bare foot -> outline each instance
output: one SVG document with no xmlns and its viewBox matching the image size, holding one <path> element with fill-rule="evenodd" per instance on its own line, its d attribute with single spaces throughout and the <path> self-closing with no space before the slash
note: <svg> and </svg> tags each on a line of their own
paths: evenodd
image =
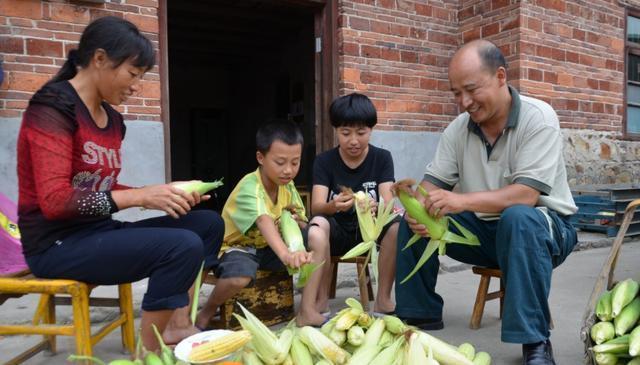
<svg viewBox="0 0 640 365">
<path fill-rule="evenodd" d="M 306 312 L 300 311 L 296 317 L 296 323 L 298 327 L 308 326 L 319 326 L 325 323 L 326 319 L 323 315 L 315 311 L 311 312 Z"/>
<path fill-rule="evenodd" d="M 394 311 L 395 309 L 395 304 L 391 301 L 384 301 L 386 302 L 376 300 L 374 303 L 374 311 L 380 313 L 390 313 Z"/>
<path fill-rule="evenodd" d="M 322 302 L 316 302 L 316 304 L 315 306 L 318 312 L 322 314 L 324 314 L 328 312 L 330 312 L 330 307 L 327 300 Z"/>
<path fill-rule="evenodd" d="M 171 328 L 167 328 L 163 333 L 163 341 L 168 345 L 174 345 L 186 338 L 197 333 L 200 333 L 200 330 L 194 326 L 188 326 L 190 327 L 178 328 L 175 327 Z"/>
</svg>

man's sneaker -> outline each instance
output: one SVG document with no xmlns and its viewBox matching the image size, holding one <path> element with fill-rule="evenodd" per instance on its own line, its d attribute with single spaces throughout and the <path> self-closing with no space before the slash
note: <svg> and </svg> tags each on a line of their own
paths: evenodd
<svg viewBox="0 0 640 365">
<path fill-rule="evenodd" d="M 550 342 L 547 338 L 547 340 L 536 343 L 530 344 L 522 344 L 523 360 L 523 365 L 556 365 L 553 356 L 552 347 Z"/>
</svg>

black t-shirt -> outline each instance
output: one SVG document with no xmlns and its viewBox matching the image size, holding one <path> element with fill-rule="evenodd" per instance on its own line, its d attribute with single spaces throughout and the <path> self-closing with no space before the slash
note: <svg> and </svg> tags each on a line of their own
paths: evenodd
<svg viewBox="0 0 640 365">
<path fill-rule="evenodd" d="M 362 163 L 354 169 L 347 166 L 339 155 L 338 147 L 322 153 L 315 158 L 313 169 L 313 185 L 321 185 L 329 188 L 327 203 L 340 193 L 340 186 L 350 187 L 354 192 L 361 191 L 366 191 L 375 201 L 379 201 L 378 185 L 382 183 L 395 181 L 393 162 L 390 152 L 384 149 L 369 145 L 369 149 L 366 157 Z M 355 231 L 357 227 L 357 217 L 354 207 L 349 212 L 337 212 L 334 216 L 337 222 L 344 228 L 351 231 Z"/>
</svg>

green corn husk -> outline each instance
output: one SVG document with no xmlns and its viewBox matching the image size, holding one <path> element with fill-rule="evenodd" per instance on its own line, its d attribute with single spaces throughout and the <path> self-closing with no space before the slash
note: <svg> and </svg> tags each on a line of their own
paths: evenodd
<svg viewBox="0 0 640 365">
<path fill-rule="evenodd" d="M 152 328 L 160 347 L 161 351 L 161 359 L 164 364 L 171 364 L 175 363 L 176 359 L 174 355 L 173 350 L 166 345 L 163 340 L 161 335 L 158 330 L 154 323 L 152 324 Z M 146 364 L 146 358 L 145 361 Z"/>
<path fill-rule="evenodd" d="M 406 341 L 405 336 L 400 336 L 389 346 L 380 352 L 378 354 L 368 365 L 386 365 L 393 364 L 395 360 L 402 357 L 402 348 Z"/>
<path fill-rule="evenodd" d="M 634 358 L 630 360 L 627 364 L 628 365 L 640 365 L 640 357 L 634 357 Z"/>
<path fill-rule="evenodd" d="M 640 286 L 637 282 L 630 278 L 618 283 L 612 290 L 612 315 L 614 318 L 619 315 L 623 308 L 633 300 L 637 296 Z"/>
<path fill-rule="evenodd" d="M 223 185 L 222 179 L 211 182 L 205 182 L 197 180 L 182 182 L 174 183 L 173 186 L 182 190 L 188 193 L 194 192 L 195 191 L 199 193 L 199 195 L 203 195 L 210 191 L 215 189 Z"/>
<path fill-rule="evenodd" d="M 608 353 L 617 355 L 621 355 L 628 354 L 629 347 L 629 343 L 606 343 L 597 345 L 592 348 L 595 353 Z"/>
<path fill-rule="evenodd" d="M 382 335 L 378 344 L 383 348 L 390 346 L 393 342 L 395 338 L 395 337 L 392 333 L 385 329 L 385 330 Z"/>
<path fill-rule="evenodd" d="M 354 194 L 356 213 L 361 234 L 363 241 L 344 254 L 340 259 L 344 260 L 367 254 L 364 265 L 366 266 L 371 259 L 373 275 L 377 283 L 378 281 L 378 253 L 376 244 L 384 227 L 395 218 L 397 214 L 393 212 L 393 201 L 386 203 L 382 197 L 380 197 L 376 216 L 373 215 L 371 203 L 369 199 L 369 195 L 362 191 L 359 191 Z M 363 271 L 360 275 L 365 275 Z"/>
<path fill-rule="evenodd" d="M 190 315 L 191 323 L 195 325 L 195 322 L 197 313 L 199 298 L 201 284 L 203 272 L 204 265 L 204 261 L 203 261 L 195 281 L 194 287 L 194 291 L 192 301 L 192 306 L 190 311 Z"/>
<path fill-rule="evenodd" d="M 284 241 L 288 247 L 289 251 L 292 252 L 306 251 L 302 234 L 299 226 L 288 209 L 283 209 L 279 222 L 280 230 Z M 322 262 L 317 264 L 313 263 L 306 264 L 297 269 L 287 267 L 287 270 L 290 275 L 299 274 L 296 284 L 297 289 L 305 286 L 311 276 L 324 262 Z"/>
<path fill-rule="evenodd" d="M 636 328 L 631 331 L 629 338 L 629 354 L 632 356 L 640 356 L 640 326 L 639 324 Z"/>
<path fill-rule="evenodd" d="M 596 307 L 596 316 L 602 321 L 609 321 L 613 320 L 611 303 L 612 297 L 612 291 L 605 291 L 599 298 Z"/>
<path fill-rule="evenodd" d="M 616 335 L 621 336 L 625 334 L 633 328 L 640 318 L 640 297 L 637 297 L 634 299 L 622 309 L 619 315 L 614 318 L 614 323 L 615 331 Z"/>
<path fill-rule="evenodd" d="M 429 233 L 430 239 L 422 255 L 411 273 L 406 276 L 400 283 L 404 283 L 412 277 L 426 262 L 438 248 L 439 255 L 446 254 L 446 244 L 451 243 L 456 243 L 476 246 L 480 245 L 478 238 L 452 218 L 447 216 L 440 218 L 434 218 L 425 210 L 423 205 L 414 197 L 411 187 L 416 182 L 412 180 L 402 180 L 393 185 L 393 189 L 394 193 L 398 198 L 410 216 L 414 218 L 417 222 L 425 226 Z M 407 249 L 421 238 L 415 233 L 402 250 Z M 463 236 L 450 232 L 448 228 L 450 222 L 461 232 Z M 424 197 L 429 195 L 419 184 L 417 188 Z"/>
<path fill-rule="evenodd" d="M 442 365 L 473 365 L 472 361 L 468 359 L 454 347 L 424 332 L 417 332 L 419 336 L 418 337 L 425 348 L 432 348 L 434 358 Z"/>
<path fill-rule="evenodd" d="M 290 352 L 293 363 L 297 365 L 313 365 L 313 360 L 310 352 L 306 345 L 296 336 L 293 339 Z"/>
<path fill-rule="evenodd" d="M 618 362 L 618 358 L 615 354 L 607 353 L 596 353 L 595 356 L 595 360 L 598 365 L 616 365 Z"/>
<path fill-rule="evenodd" d="M 598 322 L 592 326 L 590 331 L 590 335 L 593 341 L 598 345 L 608 341 L 615 337 L 615 332 L 614 325 L 610 322 Z"/>
<path fill-rule="evenodd" d="M 356 325 L 353 325 L 347 332 L 347 340 L 351 345 L 355 346 L 359 346 L 363 343 L 365 334 L 364 330 L 360 326 Z"/>
</svg>

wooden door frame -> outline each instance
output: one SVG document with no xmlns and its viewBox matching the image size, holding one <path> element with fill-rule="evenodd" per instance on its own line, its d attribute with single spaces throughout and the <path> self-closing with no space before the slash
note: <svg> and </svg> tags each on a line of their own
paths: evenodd
<svg viewBox="0 0 640 365">
<path fill-rule="evenodd" d="M 334 132 L 329 119 L 328 111 L 331 103 L 338 93 L 337 29 L 338 5 L 338 0 L 288 0 L 292 5 L 301 4 L 317 8 L 314 19 L 314 38 L 320 38 L 321 52 L 315 52 L 315 108 L 316 154 L 334 147 Z M 169 73 L 167 0 L 159 0 L 158 9 L 159 33 L 159 67 L 161 94 L 161 120 L 163 124 L 164 143 L 165 181 L 172 181 L 171 166 L 170 109 Z"/>
</svg>

